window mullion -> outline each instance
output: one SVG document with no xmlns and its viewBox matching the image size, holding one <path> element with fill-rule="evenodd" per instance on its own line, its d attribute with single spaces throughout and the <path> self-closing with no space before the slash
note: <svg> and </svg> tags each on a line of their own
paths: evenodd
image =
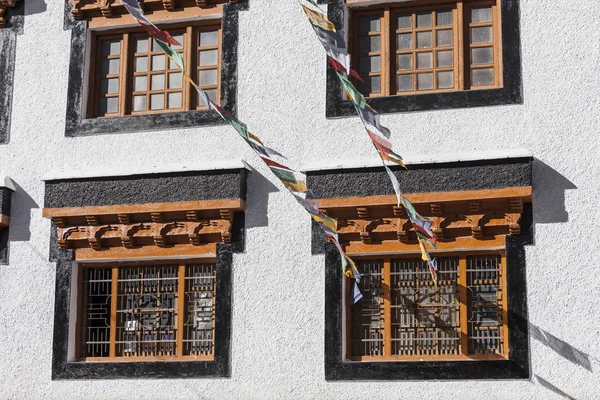
<svg viewBox="0 0 600 400">
<path fill-rule="evenodd" d="M 467 278 L 467 260 L 465 255 L 461 255 L 459 259 L 459 290 L 460 312 L 460 329 L 461 333 L 460 337 L 461 349 L 461 354 L 466 355 L 468 354 L 468 311 Z"/>
<path fill-rule="evenodd" d="M 112 271 L 112 278 L 111 299 L 110 326 L 110 333 L 109 358 L 116 358 L 116 352 L 117 314 L 118 287 L 118 266 L 113 264 Z"/>
<path fill-rule="evenodd" d="M 391 314 L 391 262 L 389 258 L 384 260 L 382 275 L 383 275 L 383 286 L 384 308 L 384 356 L 391 356 L 391 334 L 392 330 L 391 319 L 392 319 Z"/>
<path fill-rule="evenodd" d="M 455 22 L 456 29 L 454 34 L 455 38 L 455 64 L 457 67 L 457 90 L 465 90 L 465 64 L 464 43 L 465 40 L 464 35 L 464 9 L 462 1 L 458 1 L 457 4 Z"/>
<path fill-rule="evenodd" d="M 380 47 L 381 55 L 381 74 L 382 92 L 384 96 L 391 96 L 391 86 L 392 64 L 390 55 L 391 53 L 391 16 L 390 7 L 385 7 L 383 15 L 383 23 L 381 27 L 381 43 Z"/>
<path fill-rule="evenodd" d="M 128 82 L 130 74 L 128 69 L 129 61 L 129 33 L 124 33 L 121 44 L 121 61 L 120 65 L 119 96 L 119 115 L 122 116 L 126 115 L 128 107 L 127 106 L 128 99 L 127 90 Z"/>
<path fill-rule="evenodd" d="M 185 263 L 182 262 L 179 266 L 178 281 L 178 303 L 177 310 L 176 341 L 176 354 L 178 358 L 183 357 L 183 342 L 184 330 L 185 298 Z"/>
<path fill-rule="evenodd" d="M 193 62 L 195 58 L 194 53 L 197 46 L 196 39 L 194 35 L 196 32 L 192 26 L 188 26 L 185 31 L 183 55 L 185 71 L 190 74 L 190 76 L 196 83 L 197 77 L 196 68 Z M 183 94 L 182 92 L 183 100 L 183 109 L 188 111 L 195 108 L 193 98 L 195 91 L 192 90 L 192 86 L 188 79 L 182 77 L 183 83 Z"/>
</svg>

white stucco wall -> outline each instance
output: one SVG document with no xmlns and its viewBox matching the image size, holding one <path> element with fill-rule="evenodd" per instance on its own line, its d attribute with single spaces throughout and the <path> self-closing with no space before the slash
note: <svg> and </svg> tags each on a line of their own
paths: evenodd
<svg viewBox="0 0 600 400">
<path fill-rule="evenodd" d="M 562 398 L 560 391 L 576 399 L 599 399 L 600 367 L 600 303 L 598 284 L 600 167 L 599 113 L 600 109 L 600 2 L 596 0 L 560 1 L 521 0 L 521 31 L 524 104 L 518 105 L 384 115 L 381 120 L 392 129 L 395 149 L 404 155 L 486 151 L 501 148 L 527 148 L 539 160 L 534 171 L 534 199 L 535 246 L 527 247 L 527 275 L 529 319 L 533 325 L 565 343 L 552 349 L 541 333 L 530 339 L 532 381 L 374 382 L 326 382 L 324 378 L 324 257 L 310 255 L 310 222 L 304 212 L 230 127 L 219 126 L 66 139 L 64 133 L 71 31 L 63 31 L 63 0 L 26 1 L 24 34 L 18 37 L 12 123 L 9 145 L 0 145 L 0 169 L 13 178 L 18 190 L 13 199 L 9 266 L 0 266 L 0 399 L 124 398 L 128 399 L 325 398 L 387 399 L 391 398 L 536 399 Z M 123 167 L 245 158 L 257 172 L 249 175 L 246 253 L 234 255 L 231 379 L 50 381 L 51 370 L 55 265 L 48 261 L 50 222 L 42 217 L 44 187 L 41 177 L 51 170 Z M 364 158 L 373 150 L 357 118 L 326 120 L 324 54 L 295 0 L 250 0 L 250 10 L 240 13 L 238 110 L 240 118 L 267 144 L 288 155 L 292 164 L 305 165 L 327 158 Z M 45 1 L 48 10 L 38 12 Z"/>
</svg>

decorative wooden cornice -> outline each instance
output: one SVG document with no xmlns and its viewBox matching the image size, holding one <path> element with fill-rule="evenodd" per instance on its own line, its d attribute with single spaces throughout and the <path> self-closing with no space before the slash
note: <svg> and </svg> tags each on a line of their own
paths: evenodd
<svg viewBox="0 0 600 400">
<path fill-rule="evenodd" d="M 11 8 L 15 6 L 17 0 L 0 0 L 0 28 L 4 28 L 6 23 L 5 17 L 5 13 L 7 8 Z"/>
<path fill-rule="evenodd" d="M 427 193 L 411 194 L 407 196 L 420 214 L 430 219 L 433 224 L 432 229 L 442 249 L 449 250 L 457 246 L 461 247 L 482 248 L 488 245 L 495 245 L 507 235 L 518 235 L 520 231 L 520 222 L 523 210 L 523 204 L 531 202 L 531 186 L 514 188 L 461 192 Z M 361 252 L 357 249 L 377 251 L 377 245 L 384 244 L 383 248 L 396 249 L 411 249 L 417 245 L 416 235 L 403 207 L 396 206 L 396 196 L 371 196 L 360 198 L 335 198 L 318 200 L 320 208 L 338 220 L 338 233 L 342 242 L 350 249 Z"/>
<path fill-rule="evenodd" d="M 71 208 L 43 209 L 43 215 L 51 219 L 57 227 L 57 245 L 62 249 L 72 249 L 88 255 L 84 258 L 103 258 L 98 253 L 107 252 L 118 257 L 119 249 L 123 249 L 126 254 L 151 255 L 173 255 L 168 249 L 176 249 L 176 254 L 180 255 L 180 250 L 186 254 L 194 254 L 190 247 L 205 248 L 207 244 L 215 244 L 219 242 L 230 243 L 234 212 L 244 210 L 244 201 L 237 199 L 171 203 Z"/>
<path fill-rule="evenodd" d="M 71 13 L 75 19 L 86 19 L 102 17 L 109 18 L 128 13 L 121 4 L 119 0 L 70 0 L 72 8 Z M 239 0 L 140 0 L 140 3 L 145 12 L 149 13 L 160 10 L 169 11 L 167 12 L 181 11 L 187 8 L 196 7 L 205 9 L 214 8 L 225 3 L 237 3 Z M 0 4 L 3 1 L 15 1 L 13 0 L 0 0 Z"/>
</svg>

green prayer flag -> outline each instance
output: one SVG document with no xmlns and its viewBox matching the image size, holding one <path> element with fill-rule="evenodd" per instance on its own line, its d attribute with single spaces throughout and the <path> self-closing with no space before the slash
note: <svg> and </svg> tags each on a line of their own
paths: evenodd
<svg viewBox="0 0 600 400">
<path fill-rule="evenodd" d="M 184 70 L 184 61 L 182 56 L 179 52 L 175 51 L 172 47 L 158 39 L 154 38 L 155 41 L 175 63 L 183 72 Z"/>
<path fill-rule="evenodd" d="M 285 170 L 273 167 L 270 167 L 271 170 L 280 180 L 289 182 L 293 183 L 297 183 L 297 180 L 295 176 L 292 172 Z"/>
<path fill-rule="evenodd" d="M 366 101 L 364 97 L 348 79 L 343 76 L 340 72 L 336 71 L 336 73 L 341 81 L 345 89 L 349 94 L 351 96 L 354 103 L 361 108 L 364 108 L 366 104 Z"/>
</svg>

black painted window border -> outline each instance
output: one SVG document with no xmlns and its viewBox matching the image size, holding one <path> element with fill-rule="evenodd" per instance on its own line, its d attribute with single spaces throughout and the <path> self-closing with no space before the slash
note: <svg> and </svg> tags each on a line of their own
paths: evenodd
<svg viewBox="0 0 600 400">
<path fill-rule="evenodd" d="M 9 265 L 9 232 L 10 226 L 0 229 L 0 265 Z M 0 186 L 0 214 L 10 217 L 11 215 L 11 199 L 13 190 L 8 187 Z M 0 176 L 0 180 L 4 178 Z"/>
<path fill-rule="evenodd" d="M 385 97 L 367 98 L 367 103 L 381 114 L 433 110 L 516 104 L 523 104 L 521 57 L 520 21 L 519 0 L 501 0 L 501 20 L 503 61 L 503 87 L 495 89 L 469 90 L 452 92 L 391 96 Z M 355 116 L 356 112 L 352 101 L 342 98 L 342 87 L 331 65 L 327 62 L 326 91 L 326 118 L 334 118 Z M 345 0 L 319 0 L 319 3 L 328 4 L 327 10 L 329 19 L 339 28 L 344 26 L 345 14 Z"/>
<path fill-rule="evenodd" d="M 231 284 L 233 244 L 217 243 L 216 267 L 215 336 L 214 361 L 135 362 L 84 362 L 68 360 L 69 334 L 69 323 L 74 250 L 61 249 L 57 252 L 56 267 L 55 300 L 52 369 L 52 380 L 103 379 L 127 379 L 156 378 L 174 379 L 207 377 L 214 378 L 230 378 L 231 342 Z"/>
<path fill-rule="evenodd" d="M 110 133 L 129 133 L 143 131 L 172 129 L 198 126 L 221 125 L 225 123 L 215 110 L 201 110 L 106 118 L 83 118 L 86 101 L 84 97 L 84 88 L 87 84 L 85 77 L 86 45 L 88 38 L 87 21 L 74 21 L 71 16 L 71 7 L 70 0 L 65 0 L 65 16 L 64 29 L 72 29 L 65 132 L 66 137 L 87 136 Z M 227 3 L 223 5 L 222 29 L 221 92 L 220 104 L 233 115 L 237 116 L 237 66 L 239 11 L 248 9 L 248 0 L 241 0 L 236 3 Z"/>
<path fill-rule="evenodd" d="M 325 377 L 329 381 L 418 380 L 527 380 L 530 376 L 526 278 L 525 245 L 532 244 L 532 204 L 524 204 L 523 216 L 521 222 L 521 234 L 516 236 L 506 236 L 506 262 L 508 302 L 509 360 L 403 362 L 356 362 L 344 360 L 343 349 L 343 297 L 342 282 L 345 277 L 342 272 L 339 253 L 333 244 L 329 243 L 325 246 Z"/>
<path fill-rule="evenodd" d="M 24 19 L 24 1 L 18 1 L 14 8 L 8 8 L 5 13 L 6 24 L 4 28 L 0 28 L 0 144 L 8 144 L 10 137 L 14 80 L 17 36 L 23 33 Z"/>
</svg>

